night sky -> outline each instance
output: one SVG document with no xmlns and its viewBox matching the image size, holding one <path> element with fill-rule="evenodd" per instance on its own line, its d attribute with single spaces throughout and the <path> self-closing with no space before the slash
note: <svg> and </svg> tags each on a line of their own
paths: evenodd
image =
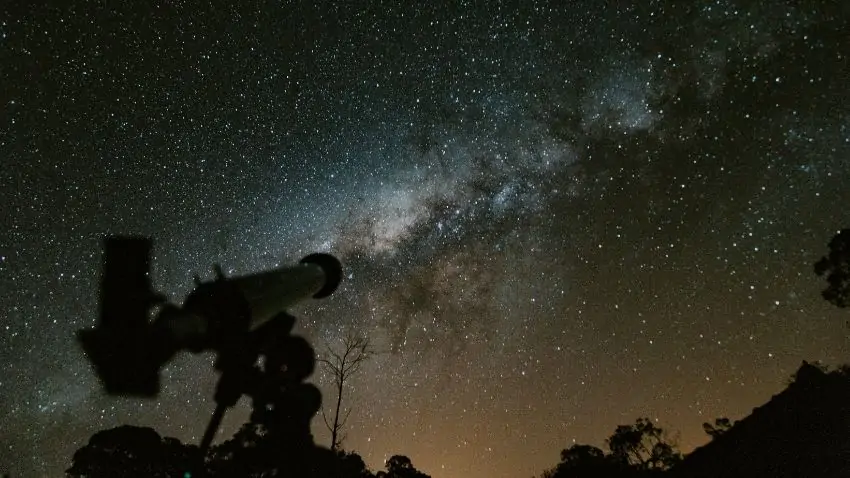
<svg viewBox="0 0 850 478">
<path fill-rule="evenodd" d="M 96 431 L 129 422 L 197 444 L 212 411 L 215 379 L 211 355 L 180 355 L 163 373 L 163 392 L 154 400 L 106 397 L 75 339 L 75 331 L 96 324 L 102 241 L 106 234 L 140 234 L 154 237 L 153 286 L 179 304 L 191 289 L 194 272 L 209 280 L 216 262 L 230 275 L 287 265 L 316 250 L 336 254 L 346 267 L 345 282 L 332 297 L 297 307 L 298 331 L 319 347 L 356 327 L 382 351 L 353 381 L 348 449 L 359 452 L 374 470 L 393 454 L 403 454 L 435 478 L 526 478 L 558 463 L 560 450 L 578 442 L 601 446 L 616 426 L 646 415 L 671 432 L 685 452 L 707 440 L 700 425 L 721 415 L 738 420 L 782 389 L 803 359 L 844 364 L 850 351 L 849 314 L 824 301 L 812 266 L 839 228 L 850 226 L 850 73 L 847 44 L 850 3 L 843 1 L 779 1 L 515 2 L 412 2 L 283 2 L 254 0 L 229 8 L 196 2 L 45 2 L 11 2 L 0 9 L 0 470 L 19 476 L 61 476 L 75 451 Z M 249 415 L 247 399 L 227 416 L 218 441 L 229 437 Z M 329 442 L 316 417 L 316 441 Z M 327 391 L 328 378 L 317 373 L 312 379 Z"/>
</svg>

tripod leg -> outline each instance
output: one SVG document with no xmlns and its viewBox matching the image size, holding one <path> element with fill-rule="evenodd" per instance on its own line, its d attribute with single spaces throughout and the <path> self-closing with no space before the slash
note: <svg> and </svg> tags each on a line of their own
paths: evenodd
<svg viewBox="0 0 850 478">
<path fill-rule="evenodd" d="M 220 425 L 227 408 L 227 406 L 223 404 L 218 404 L 208 425 L 200 445 L 200 451 L 202 456 L 205 456 Z"/>
</svg>

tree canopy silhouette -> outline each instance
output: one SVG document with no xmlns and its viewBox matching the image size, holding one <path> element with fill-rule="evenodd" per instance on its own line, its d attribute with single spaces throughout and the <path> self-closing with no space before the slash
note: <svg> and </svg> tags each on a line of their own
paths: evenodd
<svg viewBox="0 0 850 478">
<path fill-rule="evenodd" d="M 639 418 L 634 425 L 619 425 L 613 434 L 607 441 L 613 457 L 618 461 L 635 467 L 642 470 L 664 470 L 668 469 L 680 461 L 682 457 L 673 445 L 667 441 L 664 430 L 654 425 L 649 418 Z"/>
<path fill-rule="evenodd" d="M 721 418 L 716 418 L 713 424 L 706 422 L 702 425 L 704 431 L 713 439 L 717 438 L 727 432 L 735 424 L 729 418 L 723 417 Z"/>
<path fill-rule="evenodd" d="M 336 456 L 339 464 L 338 469 L 340 478 L 375 478 L 375 475 L 370 471 L 362 458 L 359 454 L 352 452 L 347 452 L 340 450 L 336 450 Z"/>
<path fill-rule="evenodd" d="M 67 476 L 73 478 L 103 478 L 120 476 L 130 478 L 161 478 L 182 477 L 194 461 L 198 459 L 199 450 L 197 446 L 184 444 L 175 438 L 161 437 L 154 429 L 126 425 L 98 432 L 93 435 L 87 444 L 74 453 L 72 465 L 66 472 Z"/>
<path fill-rule="evenodd" d="M 627 470 L 609 455 L 606 455 L 602 449 L 589 445 L 576 444 L 567 449 L 561 451 L 561 462 L 553 469 L 543 473 L 542 478 L 598 478 L 623 476 Z"/>
<path fill-rule="evenodd" d="M 561 452 L 561 462 L 553 468 L 543 473 L 542 478 L 624 478 L 652 476 L 668 470 L 681 461 L 682 456 L 675 446 L 669 442 L 663 429 L 656 426 L 647 418 L 639 418 L 634 425 L 619 425 L 615 431 L 606 441 L 610 450 L 607 454 L 601 449 L 590 445 L 577 444 Z"/>
<path fill-rule="evenodd" d="M 844 229 L 833 237 L 829 244 L 830 251 L 828 255 L 823 257 L 815 264 L 814 268 L 817 275 L 826 277 L 828 284 L 827 288 L 822 291 L 822 296 L 828 301 L 839 307 L 844 308 L 850 306 L 850 229 Z"/>
<path fill-rule="evenodd" d="M 381 471 L 377 473 L 377 478 L 431 478 L 430 476 L 418 470 L 414 467 L 410 458 L 402 455 L 395 455 L 387 460 L 386 465 L 387 472 Z"/>
</svg>

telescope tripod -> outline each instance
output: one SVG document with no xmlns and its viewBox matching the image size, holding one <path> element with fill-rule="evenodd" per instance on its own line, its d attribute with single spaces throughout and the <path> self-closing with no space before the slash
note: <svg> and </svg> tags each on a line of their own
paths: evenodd
<svg viewBox="0 0 850 478">
<path fill-rule="evenodd" d="M 305 339 L 290 334 L 296 318 L 286 313 L 279 313 L 276 317 L 256 330 L 236 338 L 221 348 L 215 366 L 221 373 L 215 392 L 216 407 L 200 443 L 200 458 L 203 462 L 228 408 L 234 407 L 243 394 L 251 397 L 253 410 L 251 420 L 264 426 L 268 438 L 280 452 L 279 456 L 289 469 L 298 470 L 304 469 L 310 465 L 304 461 L 315 446 L 310 428 L 310 422 L 321 406 L 321 394 L 315 386 L 304 382 L 314 371 L 316 362 L 314 350 Z"/>
</svg>

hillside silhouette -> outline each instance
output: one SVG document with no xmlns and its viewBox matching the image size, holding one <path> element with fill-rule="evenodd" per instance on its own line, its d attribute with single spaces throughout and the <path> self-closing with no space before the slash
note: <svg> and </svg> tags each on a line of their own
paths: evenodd
<svg viewBox="0 0 850 478">
<path fill-rule="evenodd" d="M 850 429 L 850 376 L 846 367 L 829 373 L 821 367 L 804 361 L 796 373 L 794 381 L 784 390 L 707 444 L 694 450 L 672 471 L 671 476 L 677 478 L 704 478 L 721 476 L 730 478 L 761 477 L 794 478 L 811 477 L 834 478 L 850 476 L 850 441 L 847 434 Z"/>
</svg>

